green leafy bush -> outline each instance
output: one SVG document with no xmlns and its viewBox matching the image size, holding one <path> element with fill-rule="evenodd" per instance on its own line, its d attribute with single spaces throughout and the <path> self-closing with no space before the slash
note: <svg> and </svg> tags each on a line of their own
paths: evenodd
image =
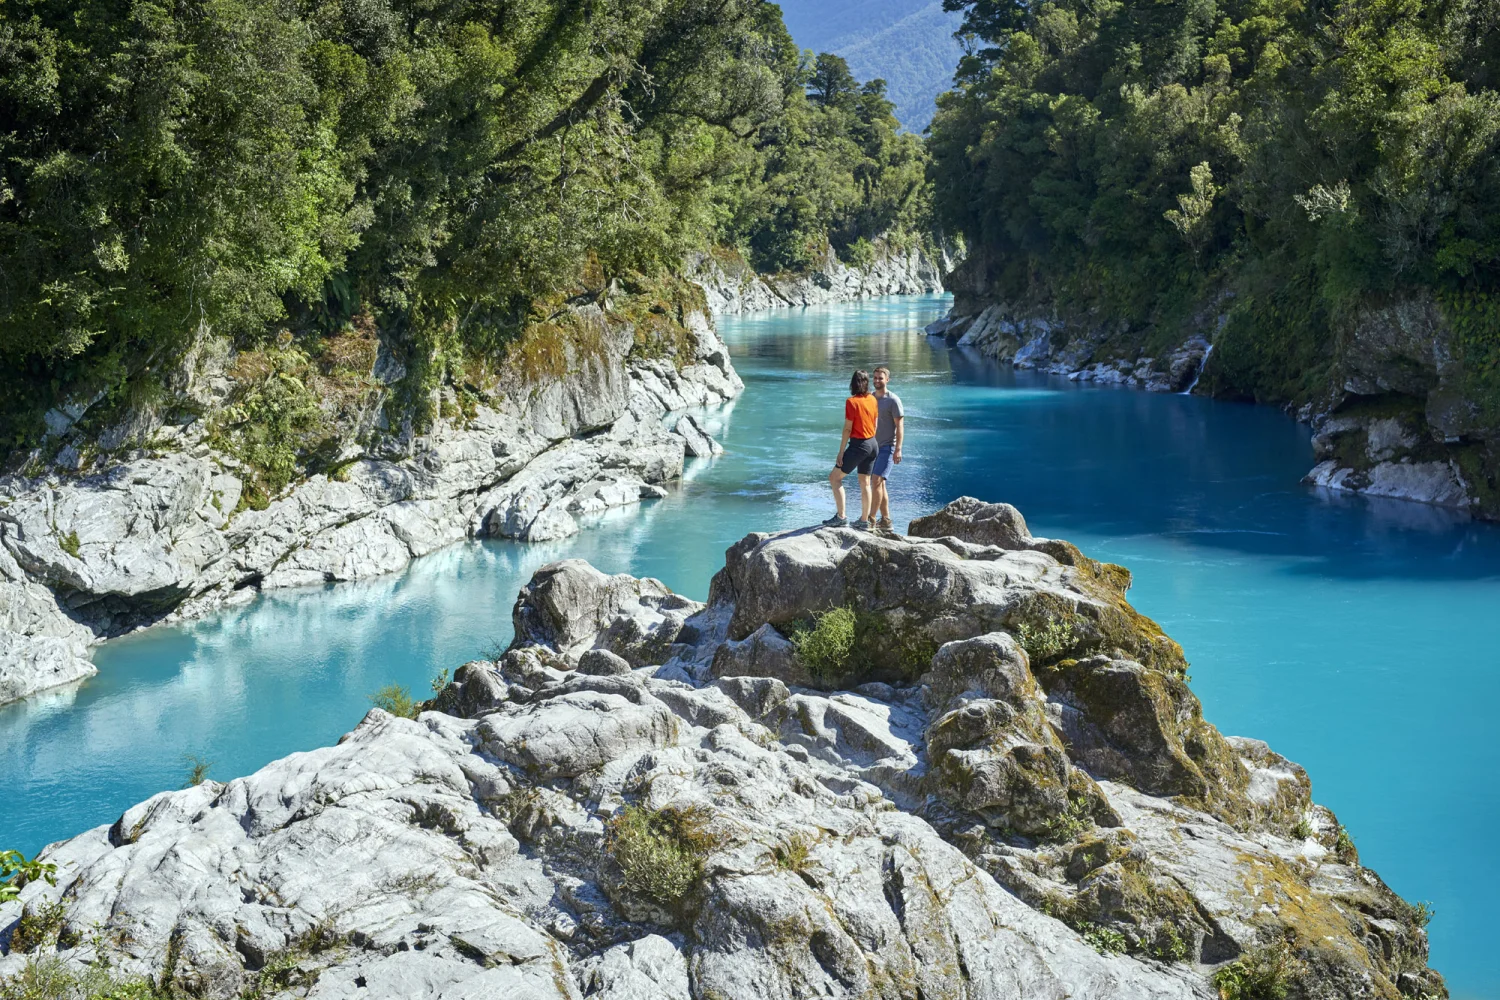
<svg viewBox="0 0 1500 1000">
<path fill-rule="evenodd" d="M 896 614 L 874 612 L 860 613 L 851 606 L 841 606 L 817 613 L 793 628 L 790 638 L 799 659 L 818 684 L 832 685 L 859 680 L 911 680 L 927 669 L 937 647 L 920 625 Z"/>
<path fill-rule="evenodd" d="M 116 978 L 107 968 L 89 965 L 75 970 L 57 956 L 31 957 L 16 975 L 0 980 L 0 1000 L 164 1000 L 149 980 L 141 977 Z"/>
<path fill-rule="evenodd" d="M 772 851 L 772 857 L 777 867 L 785 871 L 800 872 L 806 869 L 811 862 L 811 846 L 806 838 L 800 834 L 793 834 L 785 844 L 774 847 Z"/>
<path fill-rule="evenodd" d="M 857 618 L 853 608 L 841 606 L 816 614 L 810 627 L 794 629 L 791 639 L 799 658 L 815 678 L 826 681 L 835 680 L 848 672 L 850 661 L 855 645 Z"/>
<path fill-rule="evenodd" d="M 620 871 L 619 883 L 622 888 L 669 908 L 677 907 L 702 877 L 704 860 L 718 841 L 707 830 L 707 816 L 699 809 L 673 809 L 651 810 L 631 804 L 611 822 L 607 850 Z"/>
<path fill-rule="evenodd" d="M 17 952 L 28 952 L 55 941 L 65 922 L 67 908 L 59 901 L 44 901 L 34 901 L 27 906 L 12 932 L 9 945 L 10 949 Z"/>
<path fill-rule="evenodd" d="M 1059 617 L 1050 617 L 1040 622 L 1029 620 L 1020 622 L 1016 627 L 1016 637 L 1032 661 L 1040 663 L 1060 655 L 1073 647 L 1077 642 L 1072 622 Z"/>
<path fill-rule="evenodd" d="M 16 899 L 24 884 L 41 879 L 52 885 L 56 884 L 56 864 L 42 862 L 34 858 L 29 860 L 21 853 L 13 850 L 2 850 L 0 854 L 0 904 Z"/>
<path fill-rule="evenodd" d="M 1147 948 L 1148 953 L 1153 957 L 1166 962 L 1177 962 L 1184 961 L 1191 955 L 1188 944 L 1173 924 L 1164 922 L 1158 929 L 1155 938 Z"/>
<path fill-rule="evenodd" d="M 1359 865 L 1359 854 L 1352 837 L 1345 826 L 1339 824 L 1336 830 L 1334 852 L 1340 862 L 1350 865 Z"/>
<path fill-rule="evenodd" d="M 1293 956 L 1290 948 L 1284 941 L 1273 945 L 1248 952 L 1235 961 L 1217 970 L 1213 975 L 1211 981 L 1218 991 L 1221 1000 L 1286 1000 L 1294 983 L 1303 971 L 1303 964 Z"/>
<path fill-rule="evenodd" d="M 383 687 L 368 697 L 371 704 L 397 717 L 415 719 L 420 712 L 420 704 L 412 699 L 409 689 L 401 685 L 392 683 Z"/>
<path fill-rule="evenodd" d="M 1112 928 L 1082 921 L 1077 927 L 1084 941 L 1101 954 L 1124 954 L 1128 949 L 1128 942 L 1122 933 Z"/>
</svg>

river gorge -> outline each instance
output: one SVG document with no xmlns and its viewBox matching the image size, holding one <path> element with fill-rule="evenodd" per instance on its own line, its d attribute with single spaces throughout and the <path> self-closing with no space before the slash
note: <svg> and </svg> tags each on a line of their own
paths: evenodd
<svg viewBox="0 0 1500 1000">
<path fill-rule="evenodd" d="M 897 529 L 963 495 L 1016 505 L 1037 535 L 1068 539 L 1092 557 L 1127 566 L 1135 575 L 1130 602 L 1184 646 L 1205 718 L 1226 734 L 1252 736 L 1309 769 L 1316 799 L 1338 813 L 1367 863 L 1404 897 L 1433 903 L 1432 962 L 1459 998 L 1500 997 L 1500 961 L 1489 946 L 1491 901 L 1500 887 L 1500 866 L 1490 849 L 1500 809 L 1489 775 L 1500 765 L 1487 722 L 1500 687 L 1495 672 L 1500 596 L 1500 526 L 1475 523 L 1442 508 L 1318 491 L 1299 482 L 1313 462 L 1309 431 L 1272 408 L 1097 386 L 1021 371 L 923 335 L 923 327 L 947 310 L 946 296 L 897 297 L 720 318 L 718 326 L 747 389 L 736 401 L 696 415 L 726 451 L 715 459 L 694 459 L 662 498 L 597 515 L 574 537 L 529 544 L 498 540 L 450 545 L 391 576 L 321 587 L 278 590 L 193 623 L 157 627 L 100 645 L 93 656 L 100 674 L 84 683 L 0 708 L 0 767 L 8 777 L 9 807 L 0 816 L 0 844 L 28 851 L 115 819 L 135 802 L 184 782 L 189 757 L 211 762 L 210 776 L 221 781 L 247 774 L 286 754 L 331 744 L 358 723 L 377 687 L 399 682 L 423 698 L 435 675 L 509 644 L 515 594 L 546 562 L 581 557 L 606 572 L 658 578 L 678 593 L 702 600 L 727 548 L 747 534 L 808 526 L 831 513 L 823 475 L 837 446 L 838 407 L 849 368 L 888 364 L 907 409 L 907 456 L 890 483 Z"/>
</svg>

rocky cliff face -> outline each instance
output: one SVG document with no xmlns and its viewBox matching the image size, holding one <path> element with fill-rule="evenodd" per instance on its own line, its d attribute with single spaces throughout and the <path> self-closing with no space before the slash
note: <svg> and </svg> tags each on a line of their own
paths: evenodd
<svg viewBox="0 0 1500 1000">
<path fill-rule="evenodd" d="M 1313 427 L 1317 462 L 1304 481 L 1316 486 L 1453 507 L 1487 519 L 1500 519 L 1500 422 L 1494 414 L 1495 401 L 1478 398 L 1457 358 L 1455 334 L 1435 302 L 1400 301 L 1365 311 L 1338 345 L 1325 384 L 1312 401 L 1289 411 Z M 1244 393 L 1213 364 L 1213 345 L 1224 318 L 1222 308 L 1210 305 L 1171 348 L 1149 352 L 1142 347 L 1143 333 L 1089 317 L 1061 317 L 1054 311 L 997 304 L 965 286 L 962 272 L 955 276 L 955 304 L 949 315 L 930 326 L 928 332 L 1022 368 L 1038 369 L 1079 381 L 1123 385 L 1165 392 L 1191 391 L 1235 397 Z"/>
<path fill-rule="evenodd" d="M 699 254 L 689 261 L 689 271 L 706 294 L 710 308 L 716 315 L 829 303 L 892 294 L 942 293 L 942 276 L 949 261 L 933 261 L 919 248 L 897 250 L 877 239 L 872 262 L 862 266 L 842 263 L 831 246 L 825 246 L 823 257 L 806 274 L 757 274 L 737 253 Z"/>
<path fill-rule="evenodd" d="M 589 305 L 574 309 L 573 321 L 588 333 L 589 354 L 564 358 L 560 375 L 510 380 L 513 389 L 493 393 L 464 413 L 454 410 L 421 435 L 379 438 L 367 449 L 353 449 L 332 473 L 311 476 L 255 510 L 240 503 L 246 484 L 244 466 L 212 445 L 204 420 L 169 428 L 171 438 L 93 476 L 12 476 L 0 481 L 0 704 L 95 672 L 86 652 L 90 643 L 168 618 L 193 616 L 249 599 L 260 589 L 355 579 L 398 570 L 410 560 L 461 538 L 493 536 L 541 541 L 577 532 L 577 516 L 663 494 L 661 484 L 681 474 L 685 454 L 710 454 L 717 446 L 689 415 L 667 423 L 668 413 L 724 402 L 743 387 L 706 314 L 690 313 L 680 355 L 645 359 L 634 352 L 635 330 Z"/>
<path fill-rule="evenodd" d="M 747 537 L 730 548 L 705 605 L 672 593 L 655 580 L 606 575 L 577 560 L 545 566 L 522 592 L 514 610 L 515 642 L 499 661 L 469 663 L 415 721 L 374 711 L 337 746 L 291 756 L 245 778 L 162 794 L 45 853 L 60 876 L 0 908 L 0 977 L 108 961 L 111 974 L 198 996 L 637 998 L 684 1000 L 826 997 L 1142 998 L 1447 996 L 1440 975 L 1427 968 L 1423 912 L 1395 896 L 1359 859 L 1334 815 L 1311 800 L 1308 774 L 1258 741 L 1220 736 L 1188 688 L 1181 648 L 1126 603 L 1127 570 L 1091 560 L 1066 542 L 1033 538 L 1014 508 L 964 499 L 914 524 L 908 540 L 823 528 Z"/>
</svg>

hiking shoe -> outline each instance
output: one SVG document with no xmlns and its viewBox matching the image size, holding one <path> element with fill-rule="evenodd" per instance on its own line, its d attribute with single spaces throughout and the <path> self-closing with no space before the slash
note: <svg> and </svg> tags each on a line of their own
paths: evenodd
<svg viewBox="0 0 1500 1000">
<path fill-rule="evenodd" d="M 871 527 L 870 523 L 864 519 L 860 519 L 853 522 L 851 526 L 853 529 L 861 531 L 869 531 Z"/>
<path fill-rule="evenodd" d="M 882 534 L 893 536 L 895 535 L 892 521 L 888 518 L 880 518 L 877 524 L 877 531 Z"/>
<path fill-rule="evenodd" d="M 822 526 L 835 527 L 847 527 L 849 523 L 846 517 L 835 515 L 822 522 Z"/>
</svg>

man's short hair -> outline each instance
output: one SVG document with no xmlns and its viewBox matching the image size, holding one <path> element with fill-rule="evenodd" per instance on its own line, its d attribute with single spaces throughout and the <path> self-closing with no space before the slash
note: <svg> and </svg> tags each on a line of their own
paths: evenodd
<svg viewBox="0 0 1500 1000">
<path fill-rule="evenodd" d="M 891 373 L 890 369 L 886 366 L 882 365 L 877 367 L 872 371 L 877 372 L 885 372 L 888 377 Z"/>
</svg>

